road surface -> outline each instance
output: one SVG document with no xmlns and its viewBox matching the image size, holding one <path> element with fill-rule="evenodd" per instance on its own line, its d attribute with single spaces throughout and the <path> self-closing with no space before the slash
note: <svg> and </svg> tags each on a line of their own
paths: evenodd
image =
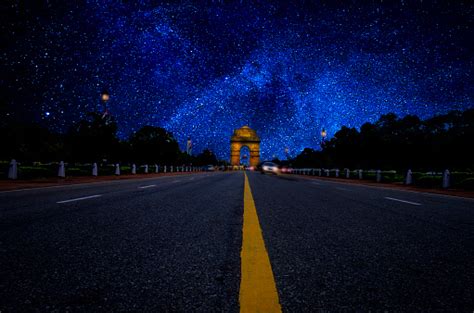
<svg viewBox="0 0 474 313">
<path fill-rule="evenodd" d="M 243 295 L 267 289 L 283 312 L 398 311 L 437 311 L 470 312 L 474 311 L 474 201 L 470 199 L 341 183 L 295 176 L 272 176 L 249 172 L 233 172 L 197 174 L 66 186 L 0 193 L 0 312 L 235 312 L 248 307 Z M 252 277 L 255 273 L 268 273 L 264 278 Z M 263 234 L 263 240 L 254 242 L 256 235 Z M 257 262 L 252 261 L 252 254 L 256 251 Z"/>
</svg>

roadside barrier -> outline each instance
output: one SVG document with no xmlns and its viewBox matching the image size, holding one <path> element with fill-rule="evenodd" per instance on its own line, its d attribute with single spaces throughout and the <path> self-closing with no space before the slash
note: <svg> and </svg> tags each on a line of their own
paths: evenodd
<svg viewBox="0 0 474 313">
<path fill-rule="evenodd" d="M 377 182 L 381 182 L 382 177 L 381 176 L 381 170 L 377 170 L 376 173 L 376 180 Z"/>
<path fill-rule="evenodd" d="M 65 166 L 64 161 L 61 161 L 59 164 L 58 173 L 58 177 L 64 178 L 66 177 L 65 170 Z"/>
<path fill-rule="evenodd" d="M 14 159 L 12 159 L 9 165 L 8 178 L 12 180 L 16 180 L 18 177 L 18 165 L 16 160 Z"/>
<path fill-rule="evenodd" d="M 450 173 L 448 169 L 446 169 L 443 174 L 443 176 L 442 187 L 445 188 L 445 189 L 450 187 Z"/>
<path fill-rule="evenodd" d="M 410 168 L 407 172 L 405 182 L 406 185 L 411 185 L 412 183 L 412 172 Z"/>
</svg>

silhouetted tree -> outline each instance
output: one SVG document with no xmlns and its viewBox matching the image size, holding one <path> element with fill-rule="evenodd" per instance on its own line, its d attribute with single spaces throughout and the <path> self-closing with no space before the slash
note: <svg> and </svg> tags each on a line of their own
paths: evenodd
<svg viewBox="0 0 474 313">
<path fill-rule="evenodd" d="M 211 150 L 207 149 L 206 148 L 203 152 L 198 155 L 196 159 L 198 165 L 217 165 L 218 163 L 217 157 L 216 156 Z"/>
<path fill-rule="evenodd" d="M 176 164 L 181 153 L 177 142 L 171 133 L 160 127 L 145 126 L 130 136 L 130 143 L 132 151 L 132 157 L 135 162 L 151 163 Z"/>
<path fill-rule="evenodd" d="M 117 125 L 113 120 L 108 122 L 102 118 L 100 114 L 94 113 L 89 113 L 86 119 L 81 120 L 69 130 L 66 136 L 66 149 L 67 159 L 71 161 L 90 162 L 99 161 L 105 159 L 111 159 L 116 156 L 119 148 L 119 141 L 116 134 L 117 132 Z"/>
<path fill-rule="evenodd" d="M 32 162 L 33 161 L 48 161 L 57 160 L 61 155 L 61 151 L 63 151 L 63 137 L 45 128 L 35 124 L 29 125 L 11 123 L 0 128 L 0 139 L 2 143 L 2 148 L 0 152 L 0 158 L 6 160 L 13 158 L 22 161 Z"/>
<path fill-rule="evenodd" d="M 394 113 L 382 115 L 379 120 L 374 123 L 364 123 L 359 130 L 343 126 L 330 140 L 326 141 L 321 152 L 306 149 L 294 159 L 295 166 L 302 167 L 315 165 L 319 167 L 330 166 L 358 168 L 372 168 L 404 170 L 408 168 L 414 168 L 424 170 L 441 170 L 445 168 L 458 169 L 474 169 L 474 153 L 471 144 L 474 133 L 474 108 L 464 112 L 454 111 L 422 121 L 417 116 L 409 115 L 399 119 Z"/>
</svg>

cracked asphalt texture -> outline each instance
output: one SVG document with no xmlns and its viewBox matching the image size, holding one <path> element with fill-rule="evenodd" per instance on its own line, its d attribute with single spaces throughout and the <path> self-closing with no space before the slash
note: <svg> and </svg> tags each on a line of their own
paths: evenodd
<svg viewBox="0 0 474 313">
<path fill-rule="evenodd" d="M 0 312 L 239 312 L 240 254 L 242 235 L 243 193 L 244 175 L 240 172 L 183 175 L 136 180 L 129 180 L 0 193 Z M 345 184 L 296 176 L 273 176 L 247 172 L 276 282 L 283 312 L 368 312 L 473 312 L 474 306 L 474 201 L 469 199 Z M 92 195 L 102 196 L 81 201 L 58 204 L 57 202 Z M 390 200 L 385 197 L 420 203 L 418 206 Z M 145 189 L 139 187 L 155 185 Z"/>
</svg>

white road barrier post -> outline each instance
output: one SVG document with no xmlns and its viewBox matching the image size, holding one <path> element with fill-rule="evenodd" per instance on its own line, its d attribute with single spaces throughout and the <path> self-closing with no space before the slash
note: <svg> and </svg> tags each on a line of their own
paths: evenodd
<svg viewBox="0 0 474 313">
<path fill-rule="evenodd" d="M 66 177 L 65 172 L 65 166 L 64 161 L 61 161 L 59 164 L 58 173 L 58 177 L 64 178 Z"/>
<path fill-rule="evenodd" d="M 97 163 L 93 163 L 92 168 L 92 176 L 96 176 L 94 177 L 98 176 L 98 167 Z"/>
<path fill-rule="evenodd" d="M 131 172 L 132 174 L 136 174 L 136 165 L 134 164 L 132 164 Z"/>
<path fill-rule="evenodd" d="M 159 173 L 159 168 L 157 164 L 155 164 L 155 173 Z"/>
<path fill-rule="evenodd" d="M 147 163 L 145 166 L 144 164 L 144 173 L 147 174 L 148 174 L 148 170 L 149 170 Z"/>
<path fill-rule="evenodd" d="M 326 176 L 329 177 L 330 176 L 330 172 L 329 169 L 326 169 L 325 172 L 326 172 Z"/>
<path fill-rule="evenodd" d="M 18 165 L 16 160 L 14 159 L 12 159 L 9 166 L 8 178 L 14 180 L 16 180 L 18 177 Z"/>
<path fill-rule="evenodd" d="M 172 173 L 174 169 L 174 167 L 172 164 L 170 167 L 170 172 Z"/>
<path fill-rule="evenodd" d="M 445 188 L 445 189 L 450 187 L 450 173 L 448 169 L 446 169 L 443 174 L 443 176 L 442 187 Z"/>
<path fill-rule="evenodd" d="M 359 179 L 363 179 L 363 173 L 362 169 L 359 169 L 358 174 L 359 175 Z"/>
<path fill-rule="evenodd" d="M 335 174 L 336 177 L 339 177 L 339 174 L 340 170 L 338 169 L 336 169 Z"/>
<path fill-rule="evenodd" d="M 411 185 L 412 183 L 412 172 L 410 168 L 407 172 L 405 182 L 406 185 Z"/>
<path fill-rule="evenodd" d="M 346 178 L 350 178 L 350 171 L 347 167 L 345 170 L 345 172 Z"/>
<path fill-rule="evenodd" d="M 115 166 L 115 174 L 116 176 L 120 176 L 120 166 L 118 162 Z"/>
<path fill-rule="evenodd" d="M 164 173 L 168 172 L 167 171 L 167 167 L 168 166 L 164 165 Z"/>
<path fill-rule="evenodd" d="M 376 182 L 381 182 L 381 177 L 382 179 L 381 175 L 381 171 L 380 169 L 376 171 Z"/>
</svg>

